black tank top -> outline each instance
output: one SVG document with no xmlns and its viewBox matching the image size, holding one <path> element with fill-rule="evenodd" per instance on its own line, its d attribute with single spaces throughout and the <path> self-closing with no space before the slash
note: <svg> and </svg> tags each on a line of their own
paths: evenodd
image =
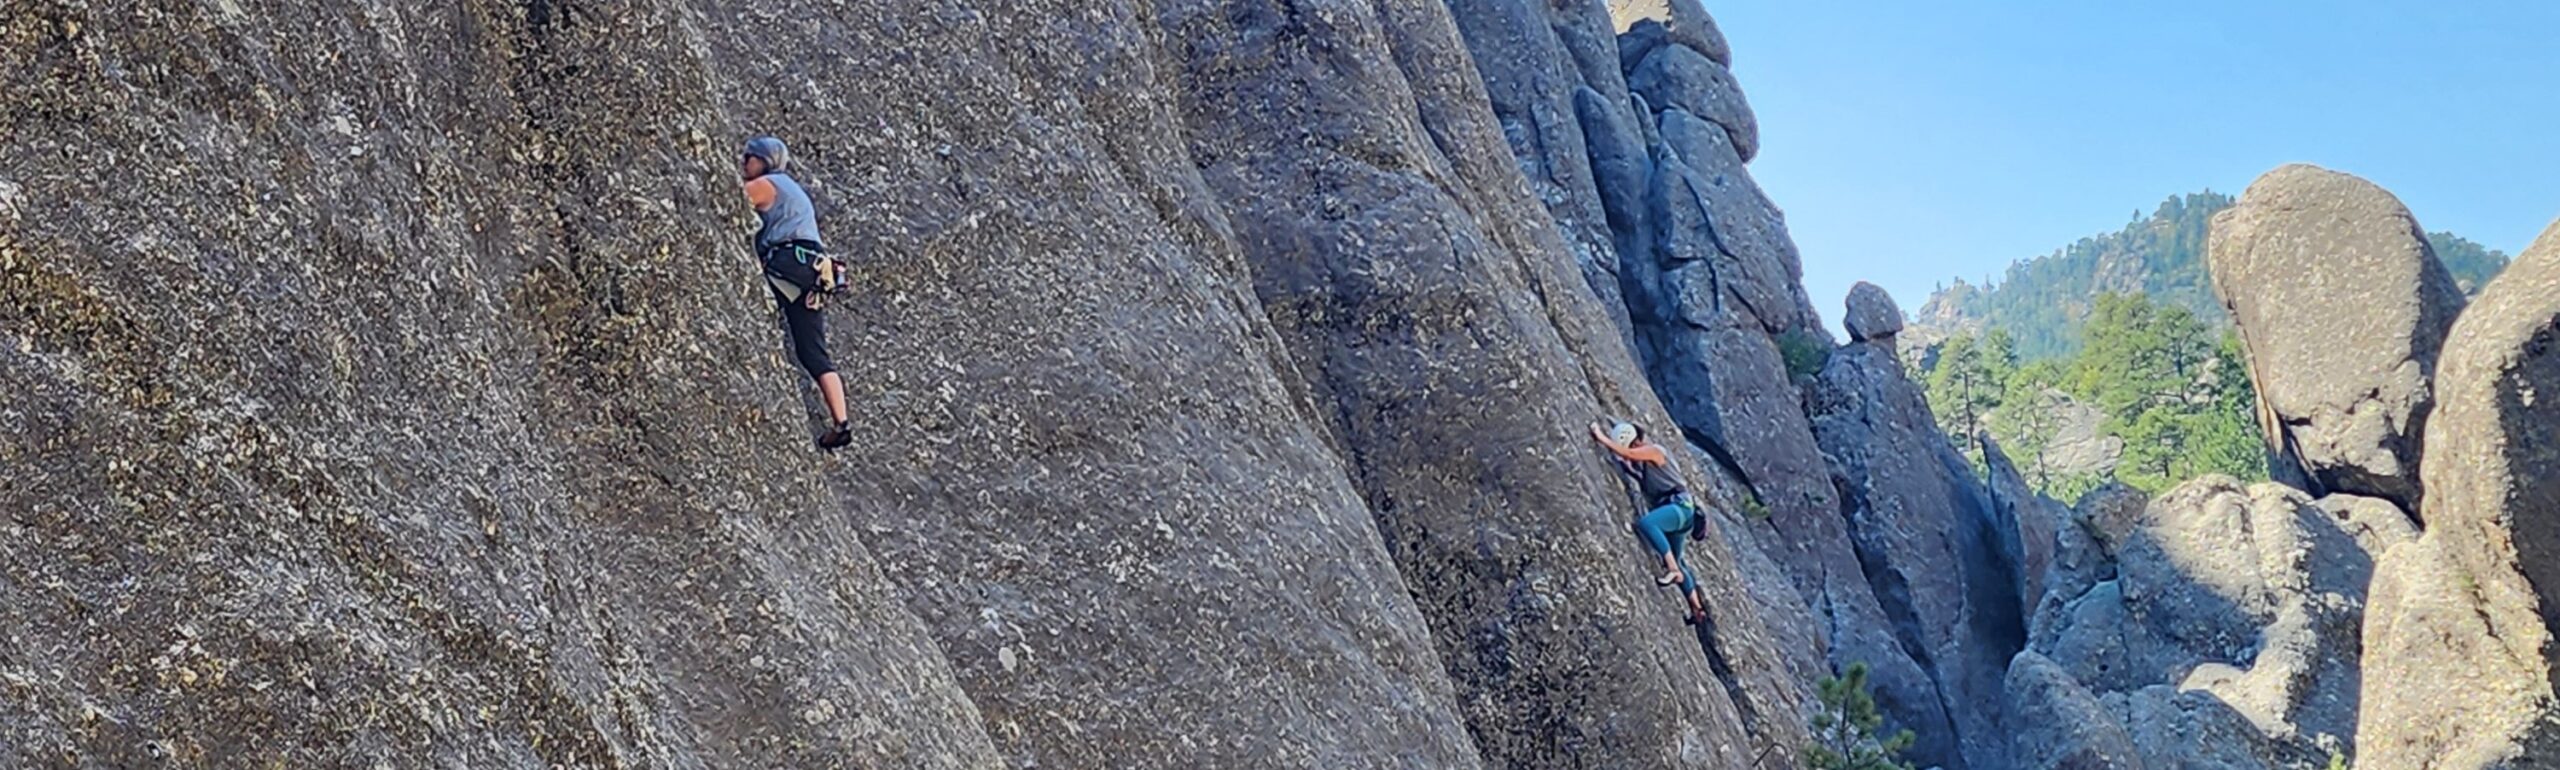
<svg viewBox="0 0 2560 770">
<path fill-rule="evenodd" d="M 1685 491 L 1681 482 L 1668 466 L 1629 461 L 1620 459 L 1621 470 L 1637 482 L 1640 490 L 1649 504 L 1657 507 L 1668 503 L 1671 499 Z"/>
</svg>

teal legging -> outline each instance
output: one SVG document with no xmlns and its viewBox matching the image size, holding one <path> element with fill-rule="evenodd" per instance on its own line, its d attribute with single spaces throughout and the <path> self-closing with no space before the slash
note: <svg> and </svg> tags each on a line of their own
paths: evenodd
<svg viewBox="0 0 2560 770">
<path fill-rule="evenodd" d="M 1684 555 L 1685 535 L 1697 522 L 1696 511 L 1682 498 L 1660 506 L 1636 519 L 1632 527 L 1657 556 L 1668 553 L 1679 561 L 1684 595 L 1697 589 L 1696 582 Z"/>
</svg>

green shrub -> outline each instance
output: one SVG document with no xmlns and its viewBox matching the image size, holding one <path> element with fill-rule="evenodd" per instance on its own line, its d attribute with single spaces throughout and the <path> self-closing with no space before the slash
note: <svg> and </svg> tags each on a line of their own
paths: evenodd
<svg viewBox="0 0 2560 770">
<path fill-rule="evenodd" d="M 1803 329 L 1791 329 L 1778 335 L 1775 339 L 1786 368 L 1792 378 L 1810 378 L 1819 373 L 1832 351 L 1831 343 L 1819 334 Z"/>
<path fill-rule="evenodd" d="M 1771 512 L 1757 496 L 1746 494 L 1741 497 L 1740 508 L 1747 518 L 1751 520 L 1766 520 L 1771 516 Z"/>
</svg>

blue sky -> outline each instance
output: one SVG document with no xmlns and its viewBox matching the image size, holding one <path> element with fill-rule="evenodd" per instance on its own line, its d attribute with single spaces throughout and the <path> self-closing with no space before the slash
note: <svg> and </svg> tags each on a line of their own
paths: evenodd
<svg viewBox="0 0 2560 770">
<path fill-rule="evenodd" d="M 2429 230 L 2450 230 L 2514 255 L 2560 213 L 2560 12 L 2560 2 L 2455 2 L 1941 1 L 1707 0 L 1735 52 L 1735 71 L 1760 121 L 1763 147 L 1752 173 L 1788 216 L 1815 304 L 1836 329 L 1846 289 L 1858 279 L 1879 283 L 1912 311 L 1946 279 L 1997 277 L 2011 261 L 2049 252 L 2083 236 L 2114 230 L 2169 195 L 2208 188 L 2237 195 L 2256 175 L 2288 161 L 2311 162 L 2363 176 L 2398 194 Z"/>
</svg>

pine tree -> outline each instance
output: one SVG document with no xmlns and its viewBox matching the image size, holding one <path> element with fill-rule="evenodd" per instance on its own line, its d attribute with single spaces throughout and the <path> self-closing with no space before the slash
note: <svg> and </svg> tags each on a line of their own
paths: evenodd
<svg viewBox="0 0 2560 770">
<path fill-rule="evenodd" d="M 2016 367 L 2013 341 L 2005 330 L 1994 329 L 1979 338 L 1969 335 L 1957 335 L 1941 344 L 1936 362 L 1924 379 L 1924 394 L 1942 431 L 1977 464 L 1982 460 L 1971 436 L 1988 425 L 1989 416 L 2000 407 L 2008 391 L 2006 384 Z"/>
<path fill-rule="evenodd" d="M 1903 730 L 1890 736 L 1879 736 L 1883 721 L 1868 690 L 1868 667 L 1863 663 L 1854 663 L 1839 677 L 1825 679 L 1818 684 L 1819 709 L 1812 722 L 1814 740 L 1804 751 L 1807 764 L 1816 770 L 1910 770 L 1912 766 L 1897 757 L 1916 740 L 1913 731 Z"/>
</svg>

